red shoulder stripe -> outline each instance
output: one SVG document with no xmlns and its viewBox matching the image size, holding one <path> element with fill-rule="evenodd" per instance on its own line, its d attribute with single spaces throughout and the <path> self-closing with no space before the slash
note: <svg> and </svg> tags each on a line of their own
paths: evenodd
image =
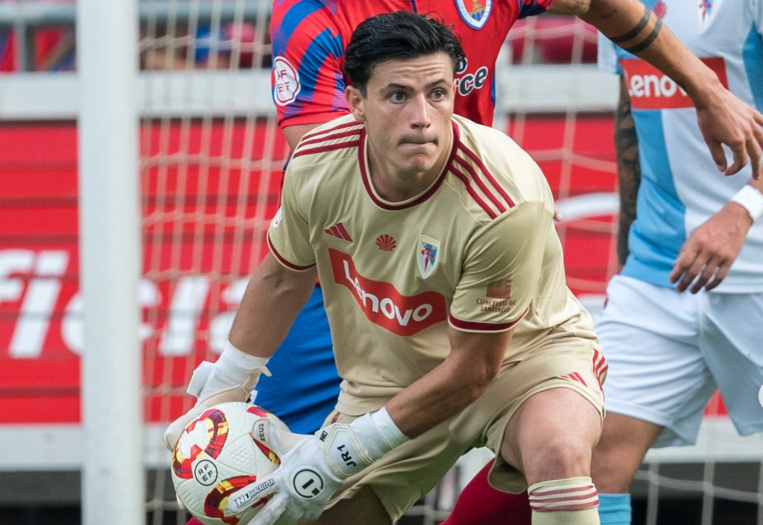
<svg viewBox="0 0 763 525">
<path fill-rule="evenodd" d="M 468 193 L 483 210 L 488 214 L 491 219 L 495 219 L 498 215 L 480 196 L 473 187 L 468 176 L 457 169 L 455 165 L 452 165 L 450 170 L 456 177 L 462 181 Z M 502 212 L 506 210 L 499 210 Z"/>
<path fill-rule="evenodd" d="M 308 132 L 303 136 L 303 140 L 310 140 L 327 135 L 349 128 L 362 125 L 358 122 L 354 121 L 335 126 L 327 129 L 321 130 L 313 130 Z M 358 130 L 361 128 L 359 126 Z"/>
<path fill-rule="evenodd" d="M 328 151 L 357 147 L 361 141 L 358 139 L 349 141 L 312 148 L 298 149 L 292 158 L 296 158 L 301 156 L 320 153 Z"/>
<path fill-rule="evenodd" d="M 467 148 L 461 143 L 459 146 L 459 151 L 463 152 L 479 169 L 486 179 L 497 193 L 504 199 L 510 209 L 516 205 L 505 190 L 495 179 L 486 167 L 475 153 Z"/>
<path fill-rule="evenodd" d="M 303 139 L 302 140 L 299 145 L 300 148 L 304 147 L 307 145 L 322 143 L 331 140 L 336 140 L 348 137 L 357 136 L 359 137 L 360 133 L 360 129 L 356 129 L 333 134 L 330 136 L 325 136 L 321 137 L 311 138 L 307 140 Z"/>
</svg>

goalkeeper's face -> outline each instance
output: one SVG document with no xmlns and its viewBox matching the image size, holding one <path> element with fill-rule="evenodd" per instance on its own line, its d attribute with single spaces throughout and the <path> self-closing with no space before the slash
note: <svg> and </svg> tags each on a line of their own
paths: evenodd
<svg viewBox="0 0 763 525">
<path fill-rule="evenodd" d="M 374 67 L 365 88 L 365 94 L 353 86 L 347 89 L 348 104 L 356 119 L 366 124 L 369 148 L 369 158 L 374 175 L 391 176 L 398 180 L 411 182 L 415 179 L 421 182 L 436 177 L 448 156 L 452 139 L 451 123 L 455 92 L 453 64 L 448 54 L 438 52 L 411 59 L 395 59 L 382 62 Z"/>
</svg>

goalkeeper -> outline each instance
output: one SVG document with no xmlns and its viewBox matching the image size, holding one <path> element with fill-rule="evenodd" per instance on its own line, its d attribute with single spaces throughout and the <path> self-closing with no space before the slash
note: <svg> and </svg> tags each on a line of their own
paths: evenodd
<svg viewBox="0 0 763 525">
<path fill-rule="evenodd" d="M 320 432 L 280 446 L 281 468 L 230 497 L 229 510 L 235 511 L 267 495 L 271 498 L 251 525 L 298 522 L 387 524 L 396 520 L 441 478 L 468 447 L 487 446 L 497 454 L 490 481 L 502 491 L 529 491 L 535 524 L 598 523 L 596 491 L 589 477 L 590 453 L 599 436 L 603 414 L 601 384 L 607 370 L 589 316 L 565 285 L 561 246 L 553 225 L 554 202 L 538 165 L 503 133 L 454 116 L 455 73 L 464 55 L 458 40 L 446 26 L 422 15 L 400 12 L 370 18 L 358 26 L 345 52 L 345 68 L 351 81 L 345 96 L 352 113 L 311 131 L 303 138 L 286 171 L 281 208 L 271 224 L 268 239 L 271 251 L 253 275 L 230 332 L 230 344 L 245 352 L 250 366 L 218 361 L 206 384 L 237 374 L 246 378 L 242 391 L 250 387 L 252 363 L 262 367 L 278 347 L 320 276 L 342 385 L 336 408 Z"/>
</svg>

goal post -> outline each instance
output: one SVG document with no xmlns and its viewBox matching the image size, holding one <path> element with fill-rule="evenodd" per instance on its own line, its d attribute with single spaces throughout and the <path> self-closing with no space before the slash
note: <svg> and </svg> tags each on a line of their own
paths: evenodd
<svg viewBox="0 0 763 525">
<path fill-rule="evenodd" d="M 144 470 L 142 458 L 141 351 L 138 336 L 138 281 L 140 273 L 138 170 L 137 45 L 138 28 L 137 0 L 77 0 L 77 30 L 79 83 L 78 146 L 79 151 L 80 277 L 84 308 L 84 351 L 82 357 L 82 411 L 84 435 L 84 453 L 82 492 L 83 523 L 87 525 L 111 524 L 138 525 L 145 522 L 144 499 Z"/>
</svg>

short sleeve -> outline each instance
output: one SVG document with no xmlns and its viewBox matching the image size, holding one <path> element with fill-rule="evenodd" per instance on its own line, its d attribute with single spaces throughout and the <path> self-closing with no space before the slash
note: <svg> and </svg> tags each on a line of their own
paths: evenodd
<svg viewBox="0 0 763 525">
<path fill-rule="evenodd" d="M 749 7 L 752 18 L 758 33 L 763 35 L 763 0 L 749 0 Z"/>
<path fill-rule="evenodd" d="M 616 45 L 601 33 L 598 33 L 597 58 L 597 64 L 599 69 L 609 73 L 622 74 L 622 71 L 619 65 L 616 49 Z"/>
<path fill-rule="evenodd" d="M 543 202 L 528 200 L 497 219 L 485 225 L 469 242 L 460 281 L 457 285 L 451 308 L 449 323 L 456 329 L 475 332 L 505 331 L 513 327 L 525 314 L 537 290 L 547 239 L 552 227 L 552 216 Z"/>
<path fill-rule="evenodd" d="M 342 68 L 344 53 L 341 35 L 324 3 L 310 0 L 280 2 L 274 5 L 271 23 L 271 34 L 273 50 L 273 61 L 271 69 L 271 87 L 273 100 L 277 108 L 278 122 L 280 126 L 323 123 L 348 113 L 344 96 L 345 84 Z"/>
<path fill-rule="evenodd" d="M 268 245 L 271 252 L 281 264 L 295 271 L 302 271 L 307 270 L 315 266 L 315 256 L 310 242 L 309 221 L 299 204 L 299 196 L 294 184 L 294 176 L 287 168 L 282 191 L 282 205 L 271 222 L 268 232 Z"/>
</svg>

